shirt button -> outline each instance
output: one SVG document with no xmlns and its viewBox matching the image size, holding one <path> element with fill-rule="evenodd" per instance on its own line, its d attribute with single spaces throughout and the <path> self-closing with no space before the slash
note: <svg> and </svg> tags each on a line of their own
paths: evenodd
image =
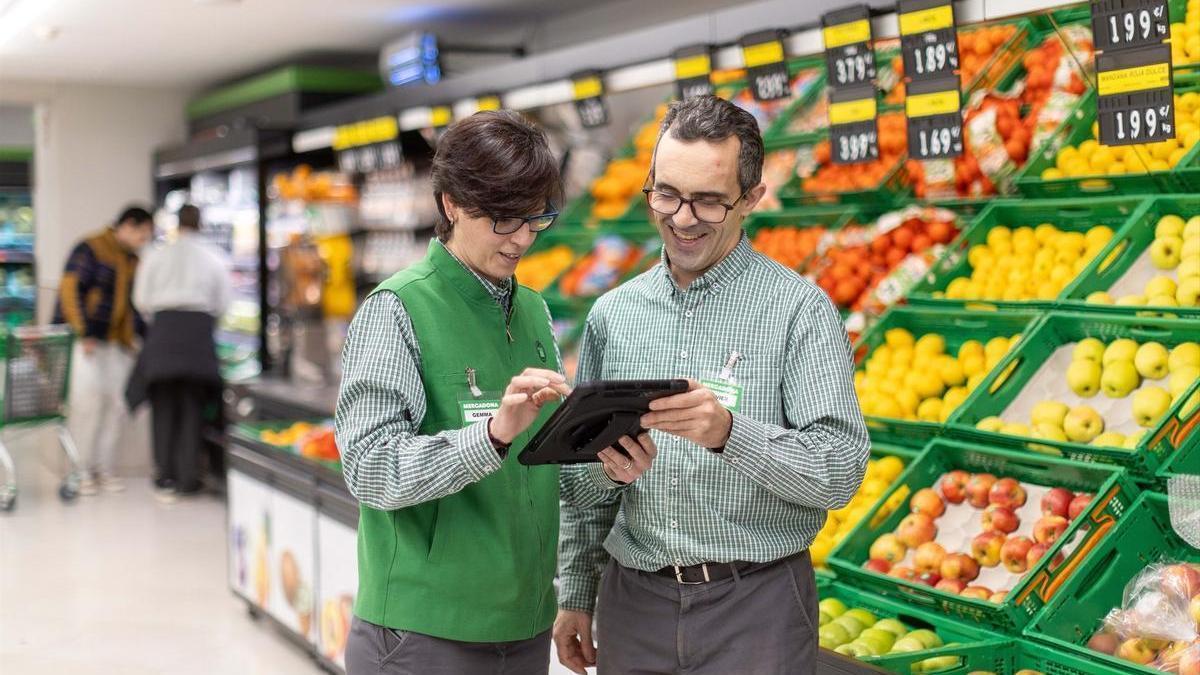
<svg viewBox="0 0 1200 675">
<path fill-rule="evenodd" d="M 681 359 L 686 359 L 688 355 L 688 353 L 686 350 L 682 350 L 679 355 Z"/>
<path fill-rule="evenodd" d="M 692 311 L 688 311 L 686 312 L 685 313 L 685 317 L 690 318 L 693 316 L 693 312 Z"/>
<path fill-rule="evenodd" d="M 672 478 L 671 481 L 671 485 L 673 486 L 677 486 L 678 484 L 678 478 Z"/>
<path fill-rule="evenodd" d="M 678 527 L 678 523 L 676 520 L 672 520 L 671 519 L 670 524 L 672 528 L 676 528 Z"/>
</svg>

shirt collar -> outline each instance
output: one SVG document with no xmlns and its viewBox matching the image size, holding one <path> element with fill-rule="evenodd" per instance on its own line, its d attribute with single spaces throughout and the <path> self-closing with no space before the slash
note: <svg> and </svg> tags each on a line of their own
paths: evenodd
<svg viewBox="0 0 1200 675">
<path fill-rule="evenodd" d="M 470 273 L 493 299 L 502 304 L 506 303 L 512 292 L 512 279 L 506 279 L 498 284 L 485 277 L 472 268 L 459 258 L 447 247 L 439 240 L 435 240 L 437 245 L 442 246 L 452 259 L 456 261 L 462 268 Z"/>
<path fill-rule="evenodd" d="M 718 290 L 729 282 L 741 275 L 754 257 L 754 250 L 743 230 L 739 242 L 729 254 L 697 279 L 685 290 L 679 287 L 670 271 L 666 247 L 662 249 L 660 272 L 663 277 L 663 284 L 668 293 L 713 290 Z"/>
</svg>

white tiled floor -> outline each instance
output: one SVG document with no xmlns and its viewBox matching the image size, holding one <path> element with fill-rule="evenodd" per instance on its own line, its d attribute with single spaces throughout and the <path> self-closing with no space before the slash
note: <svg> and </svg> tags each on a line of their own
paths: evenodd
<svg viewBox="0 0 1200 675">
<path fill-rule="evenodd" d="M 18 462 L 21 492 L 16 512 L 0 515 L 0 673 L 30 675 L 71 673 L 77 675 L 223 674 L 313 674 L 322 672 L 313 661 L 266 623 L 253 621 L 228 589 L 225 576 L 225 510 L 222 502 L 212 496 L 164 507 L 153 499 L 148 479 L 129 479 L 127 493 L 84 498 L 65 506 L 56 498 L 56 477 L 35 454 L 31 461 Z M 551 674 L 569 673 L 554 662 Z"/>
</svg>

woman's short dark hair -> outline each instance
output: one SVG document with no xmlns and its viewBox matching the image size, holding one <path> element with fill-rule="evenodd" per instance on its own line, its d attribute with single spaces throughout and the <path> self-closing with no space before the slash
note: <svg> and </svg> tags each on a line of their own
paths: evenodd
<svg viewBox="0 0 1200 675">
<path fill-rule="evenodd" d="M 479 112 L 452 125 L 439 140 L 432 167 L 432 185 L 440 216 L 435 232 L 442 241 L 449 240 L 453 227 L 445 211 L 442 196 L 447 194 L 452 201 L 473 216 L 524 216 L 540 214 L 560 194 L 561 186 L 558 163 L 550 149 L 544 133 L 516 112 L 502 110 Z"/>
</svg>

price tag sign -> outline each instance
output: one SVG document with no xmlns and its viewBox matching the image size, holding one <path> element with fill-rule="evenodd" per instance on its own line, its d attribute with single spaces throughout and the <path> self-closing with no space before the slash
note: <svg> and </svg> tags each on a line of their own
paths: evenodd
<svg viewBox="0 0 1200 675">
<path fill-rule="evenodd" d="M 683 100 L 691 97 L 712 94 L 714 90 L 710 77 L 712 70 L 712 47 L 708 45 L 695 45 L 677 49 L 673 54 L 678 99 Z"/>
<path fill-rule="evenodd" d="M 745 35 L 740 41 L 745 66 L 747 70 L 752 94 L 756 100 L 767 101 L 785 98 L 790 95 L 789 85 L 790 79 L 787 67 L 784 48 L 782 40 L 784 32 L 776 30 L 768 30 Z"/>
<path fill-rule="evenodd" d="M 951 74 L 938 80 L 926 80 L 909 83 L 906 93 L 905 108 L 907 119 L 907 133 L 910 158 L 920 160 L 940 159 L 958 157 L 963 153 L 964 146 L 959 79 L 955 74 Z"/>
<path fill-rule="evenodd" d="M 398 168 L 402 165 L 403 159 L 403 155 L 400 144 L 394 141 L 379 145 L 379 164 L 381 169 L 393 169 Z"/>
<path fill-rule="evenodd" d="M 912 81 L 937 78 L 955 72 L 959 67 L 959 56 L 953 7 L 949 0 L 899 0 L 898 5 L 898 20 L 901 38 L 901 46 L 904 70 Z"/>
<path fill-rule="evenodd" d="M 599 72 L 595 71 L 577 74 L 572 78 L 573 88 L 573 95 L 578 115 L 584 128 L 595 128 L 607 125 L 609 120 L 607 107 L 604 98 L 604 87 L 602 78 Z"/>
<path fill-rule="evenodd" d="M 873 84 L 866 84 L 855 87 L 831 90 L 830 95 L 829 113 L 832 160 L 835 164 L 856 164 L 878 159 L 877 91 Z"/>
<path fill-rule="evenodd" d="M 384 149 L 389 145 L 395 148 L 395 153 L 399 155 L 400 147 L 397 141 L 399 134 L 398 120 L 393 116 L 383 116 L 368 120 L 339 126 L 335 128 L 333 148 L 336 152 L 339 169 L 347 173 L 360 172 L 367 173 L 382 167 L 386 161 L 390 161 L 392 151 Z"/>
<path fill-rule="evenodd" d="M 435 129 L 443 129 L 451 124 L 453 117 L 453 113 L 451 107 L 442 105 L 444 106 L 434 106 L 431 110 L 430 116 L 431 122 L 431 126 Z"/>
<path fill-rule="evenodd" d="M 1126 49 L 1159 44 L 1170 37 L 1170 20 L 1167 0 L 1096 0 L 1091 3 L 1093 32 L 1096 50 L 1104 52 L 1116 49 Z"/>
<path fill-rule="evenodd" d="M 845 87 L 872 81 L 876 78 L 874 53 L 871 47 L 871 30 L 869 8 L 865 5 L 857 5 L 827 13 L 822 18 L 822 31 L 826 53 L 827 79 L 831 87 Z"/>
<path fill-rule="evenodd" d="M 1170 47 L 1164 44 L 1096 55 L 1098 93 L 1097 102 L 1097 117 L 1099 128 L 1099 140 L 1102 145 L 1114 146 L 1155 142 L 1175 138 L 1175 132 L 1171 56 Z"/>
<path fill-rule="evenodd" d="M 488 94 L 479 97 L 476 101 L 476 107 L 477 111 L 496 111 L 501 109 L 501 99 L 499 95 L 495 94 Z"/>
</svg>

